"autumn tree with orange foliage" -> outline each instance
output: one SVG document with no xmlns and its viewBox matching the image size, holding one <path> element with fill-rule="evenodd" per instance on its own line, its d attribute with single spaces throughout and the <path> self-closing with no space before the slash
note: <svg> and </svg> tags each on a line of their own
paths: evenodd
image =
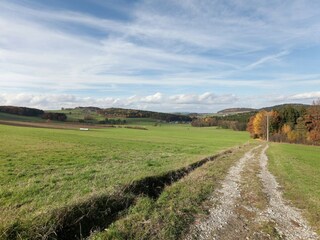
<svg viewBox="0 0 320 240">
<path fill-rule="evenodd" d="M 254 131 L 253 122 L 255 118 L 255 116 L 251 116 L 247 125 L 247 129 L 246 130 L 251 134 L 249 135 L 253 138 L 257 138 L 257 137 Z"/>
<path fill-rule="evenodd" d="M 266 121 L 267 112 L 265 111 L 261 111 L 257 113 L 253 121 L 253 129 L 255 134 L 260 138 L 266 138 L 266 134 L 267 130 L 266 125 L 267 124 Z"/>
<path fill-rule="evenodd" d="M 267 128 L 266 117 L 269 114 L 269 130 L 271 137 L 270 136 L 271 141 L 284 142 L 296 143 L 313 144 L 320 144 L 320 99 L 313 102 L 313 105 L 307 108 L 303 106 L 298 106 L 286 105 L 278 111 L 273 111 L 269 112 L 263 111 L 258 112 L 257 114 L 251 117 L 247 125 L 247 130 L 253 138 L 259 138 L 266 139 Z"/>
<path fill-rule="evenodd" d="M 253 138 L 266 138 L 267 130 L 267 126 L 266 117 L 269 113 L 265 111 L 261 111 L 256 114 L 256 115 L 251 117 L 247 125 L 247 130 Z"/>
<path fill-rule="evenodd" d="M 314 101 L 312 106 L 308 108 L 306 117 L 305 118 L 305 122 L 308 132 L 307 137 L 308 141 L 310 141 L 316 143 L 320 143 L 320 99 L 316 100 L 318 101 Z"/>
</svg>

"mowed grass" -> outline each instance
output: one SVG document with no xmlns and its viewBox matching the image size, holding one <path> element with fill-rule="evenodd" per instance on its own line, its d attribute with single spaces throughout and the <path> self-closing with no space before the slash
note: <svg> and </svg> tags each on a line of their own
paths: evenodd
<svg viewBox="0 0 320 240">
<path fill-rule="evenodd" d="M 10 225 L 17 221 L 32 223 L 42 221 L 54 211 L 64 206 L 84 200 L 92 196 L 113 193 L 118 187 L 147 176 L 156 175 L 185 166 L 206 156 L 214 154 L 224 149 L 247 142 L 249 138 L 248 133 L 211 128 L 195 128 L 184 125 L 163 125 L 159 127 L 148 126 L 149 130 L 141 130 L 120 128 L 96 129 L 88 131 L 48 129 L 43 129 L 0 125 L 0 229 Z"/>
<path fill-rule="evenodd" d="M 283 186 L 284 197 L 291 200 L 294 205 L 303 210 L 303 212 L 311 224 L 315 227 L 316 231 L 320 234 L 320 147 L 300 145 L 284 144 L 278 144 L 272 143 L 267 153 L 270 159 L 269 167 L 271 171 L 277 178 L 281 186 Z"/>
</svg>

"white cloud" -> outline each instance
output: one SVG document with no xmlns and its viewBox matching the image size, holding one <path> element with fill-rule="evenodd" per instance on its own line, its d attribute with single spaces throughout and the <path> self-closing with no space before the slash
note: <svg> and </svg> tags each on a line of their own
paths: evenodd
<svg viewBox="0 0 320 240">
<path fill-rule="evenodd" d="M 158 92 L 153 95 L 145 96 L 147 97 L 142 97 L 140 100 L 141 102 L 146 103 L 159 104 L 163 102 L 164 98 L 163 94 Z"/>
<path fill-rule="evenodd" d="M 173 95 L 169 96 L 159 92 L 155 93 L 156 94 L 145 96 L 135 96 L 120 98 L 107 97 L 103 98 L 83 97 L 79 97 L 69 94 L 30 94 L 26 93 L 20 94 L 0 94 L 0 105 L 26 106 L 47 109 L 59 109 L 63 107 L 90 106 L 107 107 L 121 107 L 138 108 L 140 107 L 144 109 L 149 108 L 149 109 L 158 108 L 159 105 L 167 107 L 167 109 L 174 109 L 182 105 L 187 105 L 185 109 L 190 107 L 192 108 L 198 105 L 211 105 L 214 109 L 214 105 L 231 104 L 237 100 L 237 97 L 231 94 L 227 95 L 217 95 L 209 92 L 202 94 L 189 94 Z"/>
<path fill-rule="evenodd" d="M 308 92 L 293 94 L 278 96 L 275 94 L 248 96 L 237 96 L 233 94 L 215 94 L 211 92 L 206 92 L 202 94 L 179 94 L 169 95 L 158 92 L 151 95 L 136 95 L 128 97 L 81 97 L 70 94 L 36 94 L 22 93 L 18 94 L 0 93 L 0 105 L 7 105 L 33 107 L 43 109 L 51 109 L 70 108 L 80 106 L 95 106 L 103 108 L 113 107 L 117 107 L 171 112 L 175 111 L 214 112 L 225 108 L 238 107 L 247 107 L 258 108 L 285 103 L 300 103 L 311 104 L 313 100 L 320 98 L 320 92 Z"/>
<path fill-rule="evenodd" d="M 316 92 L 311 92 L 301 93 L 289 96 L 288 99 L 291 100 L 309 100 L 309 99 L 313 100 L 319 98 L 320 98 L 320 91 Z"/>
<path fill-rule="evenodd" d="M 194 94 L 184 94 L 171 96 L 170 99 L 173 102 L 177 104 L 199 104 L 203 105 L 220 104 L 230 104 L 234 103 L 237 99 L 238 98 L 231 94 L 223 95 L 219 96 L 209 92 L 200 95 Z"/>
</svg>

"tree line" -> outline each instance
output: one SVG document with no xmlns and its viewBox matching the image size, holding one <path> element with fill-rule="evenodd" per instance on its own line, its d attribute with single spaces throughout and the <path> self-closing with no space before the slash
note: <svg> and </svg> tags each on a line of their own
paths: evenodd
<svg viewBox="0 0 320 240">
<path fill-rule="evenodd" d="M 184 115 L 157 112 L 140 110 L 129 109 L 115 108 L 109 108 L 107 109 L 101 109 L 97 111 L 100 114 L 108 118 L 148 118 L 155 119 L 168 122 L 176 122 L 174 121 L 183 122 L 191 122 L 192 118 L 188 116 Z"/>
<path fill-rule="evenodd" d="M 252 138 L 257 138 L 266 139 L 267 135 L 267 116 L 269 119 L 269 141 L 311 144 L 320 144 L 320 99 L 313 102 L 312 105 L 307 107 L 303 106 L 297 107 L 289 105 L 277 110 L 268 111 L 264 110 L 260 111 L 250 118 L 247 126 L 247 130 L 250 134 Z"/>
<path fill-rule="evenodd" d="M 67 118 L 66 114 L 62 113 L 48 112 L 44 112 L 46 113 L 43 113 L 41 117 L 44 119 L 50 120 L 61 121 L 66 121 L 67 119 Z"/>
<path fill-rule="evenodd" d="M 41 116 L 44 112 L 44 111 L 39 109 L 33 108 L 22 107 L 10 106 L 0 106 L 0 112 L 17 115 L 24 116 Z"/>
<path fill-rule="evenodd" d="M 194 118 L 191 123 L 192 126 L 197 127 L 209 127 L 214 126 L 225 129 L 231 129 L 237 131 L 246 131 L 247 125 L 248 122 L 250 118 L 250 117 L 255 114 L 251 112 L 252 113 L 242 113 L 225 116 L 206 117 L 202 118 Z"/>
<path fill-rule="evenodd" d="M 67 117 L 66 114 L 62 113 L 46 112 L 45 112 L 42 110 L 34 108 L 23 107 L 9 106 L 0 106 L 0 112 L 16 115 L 22 116 L 35 117 L 40 117 L 44 119 L 60 121 L 66 121 Z"/>
</svg>

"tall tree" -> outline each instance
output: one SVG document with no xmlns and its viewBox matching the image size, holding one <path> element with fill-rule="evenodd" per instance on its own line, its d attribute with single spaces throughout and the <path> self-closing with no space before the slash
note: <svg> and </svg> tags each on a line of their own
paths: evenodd
<svg viewBox="0 0 320 240">
<path fill-rule="evenodd" d="M 267 124 L 266 120 L 267 112 L 265 111 L 261 111 L 257 113 L 253 121 L 253 128 L 254 132 L 258 137 L 266 139 L 267 128 Z"/>
<path fill-rule="evenodd" d="M 314 101 L 312 106 L 310 106 L 307 110 L 307 114 L 305 118 L 306 118 L 306 124 L 305 122 L 308 132 L 308 140 L 316 143 L 320 143 L 320 99 L 319 99 L 315 101 Z"/>
<path fill-rule="evenodd" d="M 254 127 L 253 123 L 255 118 L 255 114 L 254 116 L 251 116 L 247 125 L 247 130 L 250 134 L 250 135 L 252 138 L 256 138 L 257 137 L 254 131 Z"/>
</svg>

